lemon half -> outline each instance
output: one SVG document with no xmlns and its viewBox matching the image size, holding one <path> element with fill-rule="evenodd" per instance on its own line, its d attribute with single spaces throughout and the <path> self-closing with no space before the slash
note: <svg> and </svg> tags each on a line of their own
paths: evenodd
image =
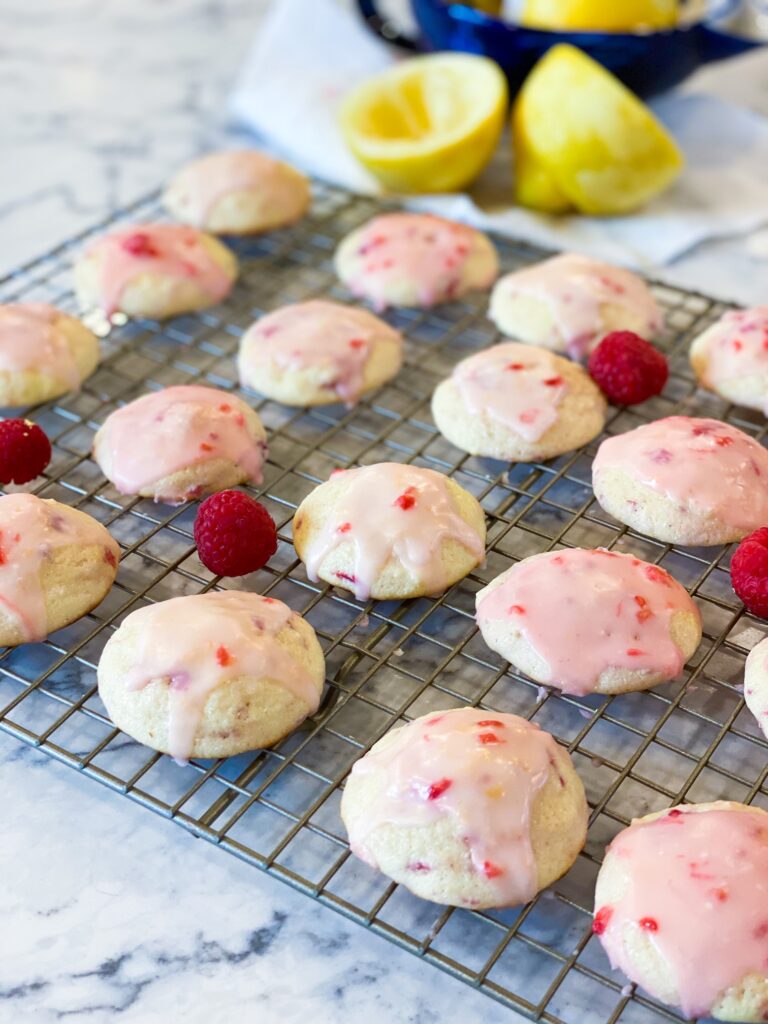
<svg viewBox="0 0 768 1024">
<path fill-rule="evenodd" d="M 551 30 L 601 31 L 610 32 L 631 32 L 641 29 L 664 29 L 674 27 L 678 20 L 678 0 L 526 0 L 521 23 L 529 27 Z"/>
<path fill-rule="evenodd" d="M 442 192 L 462 189 L 476 177 L 492 157 L 503 128 L 507 104 L 507 86 L 505 77 L 497 65 L 488 58 L 465 54 L 435 54 L 412 59 L 364 82 L 346 97 L 341 107 L 340 122 L 344 138 L 357 159 L 390 190 L 404 192 Z"/>
</svg>

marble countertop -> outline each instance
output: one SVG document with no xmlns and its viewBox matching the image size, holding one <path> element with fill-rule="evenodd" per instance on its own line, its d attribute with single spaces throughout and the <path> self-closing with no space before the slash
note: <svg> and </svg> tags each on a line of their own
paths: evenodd
<svg viewBox="0 0 768 1024">
<path fill-rule="evenodd" d="M 0 1021 L 170 1022 L 294 1021 L 432 1024 L 444 1020 L 513 1022 L 518 1016 L 268 877 L 0 733 L 0 771 L 4 799 L 0 849 L 0 911 L 8 937 L 0 963 Z M 78 0 L 0 1 L 2 23 L 13 28 L 1 41 L 5 101 L 0 110 L 6 157 L 0 163 L 0 272 L 8 271 L 156 185 L 185 158 L 219 143 L 227 134 L 225 97 L 266 5 L 268 0 Z M 754 262 L 742 240 L 727 240 L 700 249 L 664 272 L 678 282 L 742 301 L 768 301 L 768 263 Z M 768 52 L 699 74 L 696 84 L 768 113 Z"/>
</svg>

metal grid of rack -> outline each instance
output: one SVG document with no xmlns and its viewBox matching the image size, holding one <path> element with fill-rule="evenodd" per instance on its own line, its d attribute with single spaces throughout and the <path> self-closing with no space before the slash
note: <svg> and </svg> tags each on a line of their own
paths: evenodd
<svg viewBox="0 0 768 1024">
<path fill-rule="evenodd" d="M 680 549 L 638 536 L 610 519 L 595 502 L 590 485 L 590 463 L 598 442 L 545 464 L 511 466 L 464 455 L 437 434 L 428 411 L 431 391 L 457 360 L 498 340 L 480 296 L 429 311 L 392 310 L 386 318 L 407 335 L 406 365 L 400 375 L 351 410 L 337 406 L 297 411 L 248 394 L 270 433 L 270 456 L 260 496 L 279 525 L 280 547 L 268 567 L 242 580 L 216 580 L 197 559 L 192 536 L 195 506 L 172 508 L 117 494 L 89 457 L 92 436 L 109 411 L 149 389 L 195 381 L 238 391 L 234 362 L 239 337 L 256 316 L 285 303 L 323 295 L 348 300 L 332 273 L 331 256 L 340 237 L 381 209 L 376 202 L 318 183 L 311 215 L 292 229 L 236 243 L 243 276 L 225 306 L 164 324 L 136 321 L 114 325 L 103 341 L 104 360 L 80 392 L 33 410 L 55 445 L 53 462 L 35 492 L 81 508 L 107 525 L 124 548 L 117 582 L 104 602 L 89 615 L 42 642 L 0 652 L 0 728 L 303 891 L 526 1015 L 556 1024 L 647 1024 L 681 1018 L 630 987 L 611 968 L 590 930 L 593 884 L 605 845 L 631 818 L 678 802 L 727 798 L 768 806 L 766 743 L 744 706 L 740 688 L 744 658 L 768 627 L 746 615 L 729 587 L 728 549 Z M 532 718 L 569 748 L 587 790 L 592 818 L 586 848 L 567 876 L 525 908 L 482 912 L 445 908 L 421 901 L 350 856 L 338 811 L 341 784 L 352 763 L 398 720 L 468 703 Z M 95 670 L 103 645 L 126 614 L 145 603 L 215 587 L 249 588 L 282 599 L 312 622 L 326 653 L 328 687 L 320 712 L 273 750 L 182 766 L 135 743 L 111 725 L 95 690 Z M 477 634 L 472 613 L 474 592 L 515 560 L 559 546 L 601 546 L 634 553 L 664 566 L 689 588 L 702 610 L 705 640 L 679 681 L 649 692 L 613 697 L 572 698 L 538 687 L 489 651 Z M 309 582 L 290 542 L 294 507 L 334 468 L 384 460 L 412 462 L 447 473 L 478 497 L 488 516 L 487 563 L 438 599 L 359 603 L 340 590 Z M 605 430 L 609 435 L 675 412 L 724 418 L 762 439 L 765 419 L 697 391 L 687 360 L 688 341 L 726 308 L 702 295 L 654 284 L 667 318 L 662 345 L 670 356 L 671 376 L 664 395 L 633 411 L 612 411 Z M 0 281 L 0 300 L 50 301 L 74 311 L 69 268 L 82 244 L 112 224 L 160 217 L 157 197 L 153 195 Z M 547 255 L 529 245 L 498 238 L 503 268 L 512 269 Z"/>
</svg>

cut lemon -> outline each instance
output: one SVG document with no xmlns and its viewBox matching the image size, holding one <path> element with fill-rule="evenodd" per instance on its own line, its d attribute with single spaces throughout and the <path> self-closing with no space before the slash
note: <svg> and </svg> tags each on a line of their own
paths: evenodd
<svg viewBox="0 0 768 1024">
<path fill-rule="evenodd" d="M 563 213 L 573 208 L 570 200 L 558 187 L 553 177 L 534 155 L 528 146 L 521 125 L 521 107 L 516 105 L 513 112 L 512 123 L 512 135 L 514 159 L 514 178 L 515 200 L 520 205 L 544 212 L 553 213 Z"/>
<path fill-rule="evenodd" d="M 613 75 L 579 49 L 563 44 L 549 50 L 529 75 L 517 99 L 513 116 L 519 159 L 539 165 L 551 178 L 555 186 L 579 211 L 590 214 L 621 214 L 638 208 L 668 187 L 681 171 L 684 159 L 671 136 L 646 106 Z"/>
<path fill-rule="evenodd" d="M 663 29 L 675 26 L 678 20 L 678 0 L 526 0 L 521 22 L 529 27 L 551 30 L 578 30 L 617 32 L 631 32 L 641 29 Z"/>
<path fill-rule="evenodd" d="M 465 54 L 435 54 L 412 59 L 364 82 L 347 96 L 341 108 L 340 123 L 345 140 L 358 160 L 390 190 L 404 192 L 437 192 L 458 190 L 469 184 L 488 163 L 497 145 L 503 127 L 507 103 L 507 83 L 498 66 L 487 58 Z"/>
</svg>

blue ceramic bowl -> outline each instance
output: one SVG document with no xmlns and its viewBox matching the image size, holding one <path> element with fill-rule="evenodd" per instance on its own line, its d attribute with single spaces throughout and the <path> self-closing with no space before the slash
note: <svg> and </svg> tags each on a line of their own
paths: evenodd
<svg viewBox="0 0 768 1024">
<path fill-rule="evenodd" d="M 685 25 L 675 29 L 641 34 L 584 32 L 555 32 L 524 28 L 487 15 L 468 5 L 437 0 L 411 0 L 411 7 L 422 36 L 414 39 L 399 33 L 378 10 L 376 0 L 357 0 L 359 10 L 372 29 L 388 41 L 410 50 L 450 50 L 480 54 L 492 58 L 501 66 L 508 78 L 511 92 L 516 92 L 535 63 L 550 47 L 558 43 L 569 43 L 582 49 L 610 70 L 640 96 L 647 96 L 664 91 L 683 80 L 703 64 L 731 57 L 763 44 L 766 40 L 733 35 L 719 27 L 739 14 L 748 4 L 739 0 L 725 0 L 717 5 L 717 18 Z"/>
</svg>

